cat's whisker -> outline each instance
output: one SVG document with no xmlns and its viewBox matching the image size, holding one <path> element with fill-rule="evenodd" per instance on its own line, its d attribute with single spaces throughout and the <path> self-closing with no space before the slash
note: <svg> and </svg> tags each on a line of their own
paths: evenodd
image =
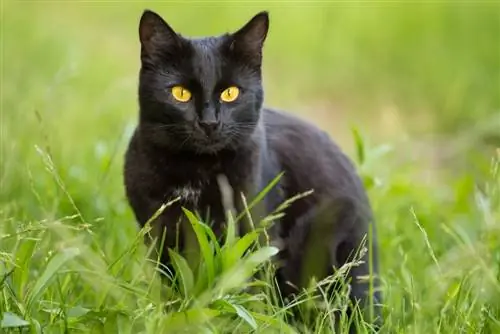
<svg viewBox="0 0 500 334">
<path fill-rule="evenodd" d="M 179 148 L 183 148 L 186 143 L 191 139 L 192 135 L 193 134 L 191 134 L 187 136 L 184 141 L 183 140 L 179 146 Z"/>
</svg>

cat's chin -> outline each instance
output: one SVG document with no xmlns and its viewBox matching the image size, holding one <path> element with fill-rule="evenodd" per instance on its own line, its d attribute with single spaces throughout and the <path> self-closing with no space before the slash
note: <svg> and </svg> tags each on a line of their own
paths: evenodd
<svg viewBox="0 0 500 334">
<path fill-rule="evenodd" d="M 206 138 L 207 139 L 198 140 L 193 142 L 191 146 L 193 150 L 197 153 L 204 154 L 215 154 L 230 147 L 230 143 L 226 141 L 218 139 Z"/>
</svg>

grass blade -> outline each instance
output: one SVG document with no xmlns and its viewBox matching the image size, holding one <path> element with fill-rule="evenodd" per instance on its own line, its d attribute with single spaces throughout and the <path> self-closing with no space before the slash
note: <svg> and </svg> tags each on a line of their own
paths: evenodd
<svg viewBox="0 0 500 334">
<path fill-rule="evenodd" d="M 0 324 L 0 328 L 10 328 L 25 327 L 30 325 L 31 324 L 18 316 L 14 314 L 9 312 L 5 312 L 4 314 L 3 312 L 3 317 L 1 322 Z"/>
<path fill-rule="evenodd" d="M 194 214 L 187 209 L 183 208 L 184 213 L 190 222 L 193 229 L 196 235 L 199 246 L 205 263 L 205 267 L 209 285 L 210 287 L 213 283 L 215 275 L 214 260 L 214 255 L 207 238 L 207 234 Z"/>
<path fill-rule="evenodd" d="M 259 192 L 255 198 L 254 198 L 243 212 L 239 213 L 235 220 L 235 222 L 237 222 L 246 214 L 251 211 L 252 208 L 256 205 L 262 201 L 265 196 L 279 181 L 284 174 L 284 172 L 280 172 L 262 191 Z"/>
<path fill-rule="evenodd" d="M 192 289 L 194 285 L 194 276 L 192 271 L 188 264 L 186 259 L 172 249 L 169 249 L 169 254 L 172 260 L 172 263 L 175 269 L 176 275 L 179 280 L 178 282 L 181 289 L 181 292 L 184 298 L 188 298 Z"/>
<path fill-rule="evenodd" d="M 257 330 L 257 324 L 253 316 L 252 316 L 250 312 L 243 307 L 239 305 L 231 304 L 231 305 L 235 310 L 238 316 L 244 320 L 247 323 L 255 330 Z"/>
<path fill-rule="evenodd" d="M 27 310 L 31 310 L 34 301 L 40 296 L 50 283 L 61 267 L 67 262 L 79 255 L 80 255 L 80 250 L 74 247 L 70 248 L 64 249 L 55 255 L 50 261 L 45 269 L 43 273 L 36 282 L 33 288 L 29 294 L 27 298 Z"/>
<path fill-rule="evenodd" d="M 236 262 L 241 259 L 246 250 L 250 247 L 250 245 L 258 239 L 259 234 L 257 231 L 253 231 L 248 233 L 236 242 L 233 247 L 223 248 L 223 258 L 222 256 L 223 264 L 223 270 L 226 270 L 235 265 Z"/>
<path fill-rule="evenodd" d="M 249 256 L 223 275 L 219 281 L 215 290 L 219 292 L 219 294 L 223 294 L 232 289 L 237 287 L 241 287 L 250 277 L 255 269 L 273 256 L 277 254 L 279 250 L 275 247 L 269 246 L 260 248 Z"/>
</svg>

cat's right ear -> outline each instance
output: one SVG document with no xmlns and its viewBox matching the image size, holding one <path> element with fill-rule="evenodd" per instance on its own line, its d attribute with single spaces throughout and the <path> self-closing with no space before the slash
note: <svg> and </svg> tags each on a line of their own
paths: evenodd
<svg viewBox="0 0 500 334">
<path fill-rule="evenodd" d="M 253 64 L 260 66 L 261 62 L 263 45 L 266 39 L 269 27 L 269 15 L 267 11 L 261 11 L 249 20 L 244 26 L 234 33 L 232 34 L 232 38 L 230 46 L 231 51 Z"/>
<path fill-rule="evenodd" d="M 139 36 L 142 48 L 141 54 L 143 58 L 153 57 L 167 53 L 180 45 L 179 37 L 171 27 L 156 13 L 150 10 L 145 10 L 141 17 L 139 25 Z"/>
</svg>

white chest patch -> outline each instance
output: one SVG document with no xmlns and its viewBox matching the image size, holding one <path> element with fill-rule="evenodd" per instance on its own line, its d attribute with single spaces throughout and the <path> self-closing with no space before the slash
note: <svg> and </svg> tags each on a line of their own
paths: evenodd
<svg viewBox="0 0 500 334">
<path fill-rule="evenodd" d="M 201 194 L 201 190 L 188 186 L 184 186 L 186 187 L 179 188 L 174 190 L 173 193 L 174 197 L 176 198 L 180 197 L 181 201 L 189 202 L 195 204 L 193 203 L 197 203 Z"/>
</svg>

